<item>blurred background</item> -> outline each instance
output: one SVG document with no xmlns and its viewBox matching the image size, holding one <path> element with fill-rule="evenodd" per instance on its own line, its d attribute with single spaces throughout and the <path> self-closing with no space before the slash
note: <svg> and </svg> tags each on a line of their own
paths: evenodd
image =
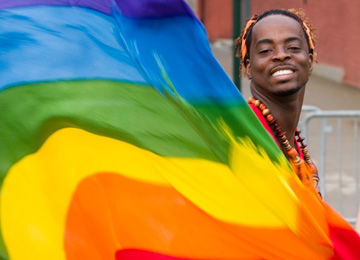
<svg viewBox="0 0 360 260">
<path fill-rule="evenodd" d="M 311 157 L 319 169 L 321 190 L 326 201 L 343 215 L 350 223 L 354 225 L 360 202 L 360 143 L 359 139 L 360 117 L 360 49 L 358 45 L 360 41 L 360 0 L 266 0 L 187 0 L 199 19 L 205 26 L 214 55 L 246 99 L 251 96 L 249 89 L 249 81 L 240 75 L 238 70 L 239 60 L 235 56 L 233 41 L 239 36 L 245 22 L 252 14 L 259 14 L 266 10 L 273 9 L 302 8 L 316 31 L 316 44 L 317 62 L 314 66 L 314 71 L 307 85 L 303 111 L 299 126 L 306 138 Z"/>
</svg>

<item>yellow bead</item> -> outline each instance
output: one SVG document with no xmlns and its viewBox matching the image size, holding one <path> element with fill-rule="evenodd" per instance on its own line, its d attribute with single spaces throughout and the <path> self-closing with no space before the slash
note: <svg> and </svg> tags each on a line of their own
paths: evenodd
<svg viewBox="0 0 360 260">
<path fill-rule="evenodd" d="M 262 112 L 263 115 L 265 116 L 269 115 L 270 111 L 269 109 L 264 109 Z"/>
</svg>

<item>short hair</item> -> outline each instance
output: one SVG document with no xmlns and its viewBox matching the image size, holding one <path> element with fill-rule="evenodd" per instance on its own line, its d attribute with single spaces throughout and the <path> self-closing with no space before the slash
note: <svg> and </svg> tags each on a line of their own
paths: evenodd
<svg viewBox="0 0 360 260">
<path fill-rule="evenodd" d="M 283 15 L 294 19 L 299 22 L 304 33 L 309 49 L 309 53 L 316 55 L 315 50 L 316 39 L 315 35 L 315 31 L 309 22 L 302 9 L 291 9 L 287 10 L 283 9 L 273 9 L 266 11 L 259 15 L 253 15 L 247 22 L 243 29 L 241 34 L 235 41 L 236 57 L 239 57 L 241 61 L 239 69 L 241 74 L 242 66 L 246 66 L 246 61 L 250 56 L 250 49 L 252 38 L 252 30 L 255 24 L 262 19 L 268 16 L 273 15 Z"/>
</svg>

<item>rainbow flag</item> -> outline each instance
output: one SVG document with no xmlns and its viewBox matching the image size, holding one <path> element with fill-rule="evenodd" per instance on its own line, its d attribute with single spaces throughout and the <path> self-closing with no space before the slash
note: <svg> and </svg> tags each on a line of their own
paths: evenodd
<svg viewBox="0 0 360 260">
<path fill-rule="evenodd" d="M 0 223 L 1 233 L 0 258 L 16 260 L 101 260 L 105 259 L 126 260 L 161 260 L 308 259 L 360 259 L 360 239 L 351 226 L 318 197 L 314 189 L 301 182 L 271 138 L 262 127 L 228 77 L 212 55 L 204 28 L 184 1 L 179 0 L 0 0 L 0 168 L 1 184 Z"/>
</svg>

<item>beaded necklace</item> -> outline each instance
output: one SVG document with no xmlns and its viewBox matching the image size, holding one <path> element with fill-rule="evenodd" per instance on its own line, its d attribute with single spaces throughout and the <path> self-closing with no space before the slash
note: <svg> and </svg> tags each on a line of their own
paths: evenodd
<svg viewBox="0 0 360 260">
<path fill-rule="evenodd" d="M 267 121 L 269 126 L 272 127 L 277 136 L 281 141 L 281 143 L 285 149 L 290 159 L 290 162 L 294 170 L 302 181 L 310 178 L 311 177 L 316 184 L 319 182 L 319 178 L 316 174 L 317 170 L 311 159 L 307 148 L 304 142 L 305 139 L 300 136 L 300 132 L 297 128 L 295 132 L 296 139 L 299 144 L 301 150 L 303 154 L 304 160 L 300 157 L 298 152 L 295 148 L 291 146 L 286 136 L 286 132 L 282 130 L 280 126 L 276 122 L 270 111 L 261 101 L 254 98 L 253 96 L 248 99 L 248 104 L 252 104 L 258 108 Z M 310 172 L 310 176 L 308 176 Z"/>
</svg>

